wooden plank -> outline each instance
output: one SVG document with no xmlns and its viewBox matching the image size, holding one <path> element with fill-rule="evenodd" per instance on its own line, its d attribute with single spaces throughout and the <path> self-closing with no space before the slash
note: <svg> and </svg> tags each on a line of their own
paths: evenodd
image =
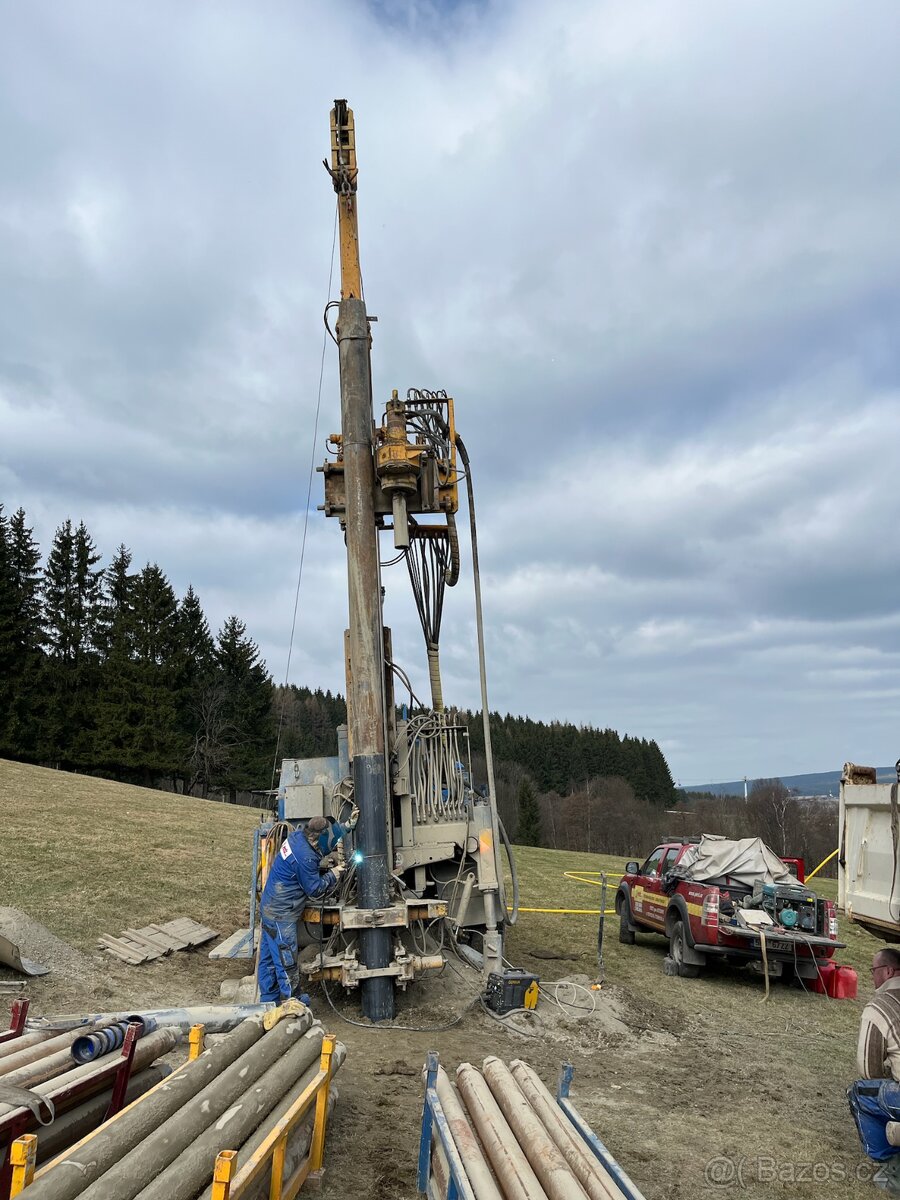
<svg viewBox="0 0 900 1200">
<path fill-rule="evenodd" d="M 180 950 L 186 948 L 187 942 L 182 938 L 175 936 L 169 931 L 161 926 L 157 925 L 151 925 L 140 931 L 149 938 L 159 940 L 160 944 L 165 944 L 169 950 Z"/>
<path fill-rule="evenodd" d="M 249 959 L 253 958 L 254 949 L 251 945 L 251 933 L 248 927 L 237 930 L 209 952 L 209 957 L 213 959 L 236 958 L 244 958 Z M 234 953 L 237 947 L 241 947 L 239 954 Z"/>
<path fill-rule="evenodd" d="M 193 947 L 213 939 L 218 936 L 217 932 L 187 918 L 180 918 L 159 927 L 161 931 L 182 939 L 188 945 Z"/>
<path fill-rule="evenodd" d="M 98 945 L 103 949 L 131 965 L 139 965 L 146 961 L 146 957 L 137 951 L 133 946 L 113 937 L 103 936 L 98 939 Z"/>
<path fill-rule="evenodd" d="M 154 960 L 161 957 L 165 953 L 162 948 L 139 936 L 135 936 L 130 930 L 124 930 L 119 935 L 119 939 L 127 945 L 133 946 L 136 951 L 141 954 L 148 960 Z"/>
<path fill-rule="evenodd" d="M 173 947 L 155 938 L 150 934 L 140 930 L 128 928 L 123 931 L 123 935 L 138 944 L 142 949 L 146 947 L 152 952 L 154 957 L 160 957 L 171 954 Z"/>
</svg>

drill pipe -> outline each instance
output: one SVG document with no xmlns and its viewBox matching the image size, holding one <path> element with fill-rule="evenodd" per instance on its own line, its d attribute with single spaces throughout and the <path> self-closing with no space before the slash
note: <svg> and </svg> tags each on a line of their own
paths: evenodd
<svg viewBox="0 0 900 1200">
<path fill-rule="evenodd" d="M 276 1006 L 272 1002 L 255 1004 L 231 1004 L 196 1006 L 149 1010 L 133 1013 L 126 1011 L 109 1012 L 82 1016 L 67 1014 L 41 1019 L 41 1024 L 35 1028 L 48 1033 L 74 1032 L 75 1036 L 90 1032 L 92 1022 L 107 1024 L 123 1020 L 155 1021 L 157 1026 L 175 1026 L 187 1034 L 195 1024 L 202 1024 L 207 1034 L 229 1032 L 248 1018 L 263 1015 Z"/>
<path fill-rule="evenodd" d="M 314 1063 L 289 1090 L 251 1136 L 238 1149 L 238 1170 L 243 1166 L 262 1144 L 275 1126 L 287 1113 L 314 1078 L 318 1070 L 318 1063 Z M 294 1168 L 304 1157 L 309 1148 L 315 1111 L 315 1105 L 298 1124 L 288 1138 L 284 1177 L 288 1179 Z M 269 1176 L 264 1174 L 245 1192 L 245 1200 L 269 1200 Z M 332 1058 L 333 1075 L 346 1059 L 346 1048 L 343 1043 L 337 1041 Z M 333 1082 L 329 1090 L 329 1116 L 336 1098 L 337 1090 Z M 211 1200 L 213 1187 L 209 1184 L 198 1200 Z"/>
<path fill-rule="evenodd" d="M 89 1133 L 103 1122 L 112 1096 L 112 1089 L 108 1088 L 57 1117 L 51 1125 L 38 1130 L 37 1163 L 42 1166 Z M 165 1078 L 171 1073 L 171 1068 L 163 1064 L 156 1064 L 132 1075 L 126 1088 L 125 1103 L 129 1104 Z"/>
<path fill-rule="evenodd" d="M 109 1065 L 120 1056 L 116 1053 L 99 1061 L 75 1067 L 61 1075 L 56 1076 L 29 1089 L 37 1096 L 49 1098 L 57 1109 L 72 1107 L 86 1097 L 106 1087 L 110 1083 Z M 137 1042 L 132 1063 L 132 1071 L 136 1073 L 173 1049 L 180 1039 L 180 1031 L 172 1029 L 162 1029 Z M 94 1081 L 76 1101 L 66 1100 L 64 1094 L 74 1083 L 85 1080 Z M 13 1113 L 23 1113 L 28 1110 L 16 1105 L 4 1104 L 0 1106 L 0 1121 Z"/>
<path fill-rule="evenodd" d="M 521 1060 L 513 1060 L 510 1065 L 511 1072 L 526 1098 L 592 1200 L 621 1200 L 621 1193 L 615 1182 L 594 1156 L 589 1153 L 549 1091 L 531 1067 Z"/>
<path fill-rule="evenodd" d="M 31 1088 L 69 1070 L 75 1065 L 84 1065 L 88 1062 L 95 1064 L 103 1059 L 108 1060 L 108 1055 L 115 1049 L 119 1049 L 124 1041 L 124 1031 L 121 1032 L 121 1039 L 116 1047 L 110 1047 L 105 1054 L 86 1059 L 74 1057 L 73 1046 L 84 1037 L 89 1037 L 112 1029 L 118 1024 L 114 1022 L 104 1024 L 90 1034 L 75 1038 L 69 1046 L 47 1055 L 2 1077 L 2 1083 L 22 1087 Z M 138 1041 L 142 1036 L 142 1031 L 137 1032 Z"/>
<path fill-rule="evenodd" d="M 88 1141 L 49 1166 L 47 1174 L 32 1184 L 30 1200 L 77 1200 L 83 1190 L 196 1095 L 259 1040 L 265 1033 L 261 1016 L 246 1020 L 227 1038 L 186 1065 L 157 1091 L 116 1118 Z M 136 1055 L 151 1039 L 159 1035 L 153 1034 L 137 1044 Z"/>
<path fill-rule="evenodd" d="M 138 1200 L 190 1200 L 211 1179 L 217 1154 L 244 1142 L 275 1107 L 295 1080 L 309 1071 L 314 1075 L 318 1070 L 323 1035 L 321 1027 L 310 1030 L 285 1053 L 212 1124 L 208 1127 L 146 1187 L 138 1195 Z"/>
<path fill-rule="evenodd" d="M 305 1033 L 312 1023 L 311 1013 L 306 1012 L 294 1019 L 283 1021 L 257 1042 L 196 1095 L 125 1154 L 90 1186 L 80 1193 L 81 1200 L 132 1200 L 213 1123 L 277 1060 Z"/>
<path fill-rule="evenodd" d="M 436 1091 L 471 1185 L 477 1200 L 503 1200 L 501 1192 L 494 1179 L 489 1166 L 453 1086 L 442 1066 L 438 1067 L 436 1083 Z"/>
<path fill-rule="evenodd" d="M 60 1051 L 68 1052 L 73 1042 L 80 1036 L 97 1030 L 111 1023 L 111 1018 L 96 1017 L 86 1026 L 65 1032 L 56 1036 L 42 1035 L 41 1040 L 33 1042 L 0 1060 L 0 1078 L 5 1083 L 14 1083 L 14 1072 L 16 1076 L 27 1067 Z"/>
<path fill-rule="evenodd" d="M 3 1063 L 4 1059 L 25 1049 L 50 1039 L 52 1035 L 50 1031 L 38 1030 L 31 1030 L 5 1043 L 0 1043 L 0 1072 L 4 1069 Z"/>
<path fill-rule="evenodd" d="M 487 1084 L 475 1067 L 466 1062 L 457 1067 L 456 1082 L 488 1157 L 507 1200 L 548 1200 L 544 1190 L 508 1125 Z"/>
<path fill-rule="evenodd" d="M 483 1074 L 509 1125 L 551 1200 L 588 1200 L 587 1194 L 573 1173 L 568 1163 L 536 1114 L 505 1063 L 492 1055 L 483 1062 Z"/>
</svg>

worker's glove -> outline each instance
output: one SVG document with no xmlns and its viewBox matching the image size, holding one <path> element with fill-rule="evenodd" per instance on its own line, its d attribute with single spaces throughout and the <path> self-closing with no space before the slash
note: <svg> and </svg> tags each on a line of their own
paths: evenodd
<svg viewBox="0 0 900 1200">
<path fill-rule="evenodd" d="M 330 869 L 333 869 L 338 860 L 337 854 L 331 854 L 321 859 L 319 865 L 320 872 Z"/>
<path fill-rule="evenodd" d="M 347 826 L 347 830 L 351 831 L 355 829 L 358 823 L 360 812 L 359 807 L 354 803 Z"/>
<path fill-rule="evenodd" d="M 342 876 L 346 870 L 346 863 L 339 863 L 331 869 L 335 877 L 336 882 L 340 881 Z"/>
</svg>

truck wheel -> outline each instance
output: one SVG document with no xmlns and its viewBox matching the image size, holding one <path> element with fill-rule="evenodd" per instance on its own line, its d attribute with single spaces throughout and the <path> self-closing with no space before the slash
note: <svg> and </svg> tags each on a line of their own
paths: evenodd
<svg viewBox="0 0 900 1200">
<path fill-rule="evenodd" d="M 627 905 L 627 901 L 623 898 L 619 906 L 620 925 L 619 928 L 619 942 L 626 945 L 635 945 L 635 932 L 630 922 Z"/>
<path fill-rule="evenodd" d="M 685 935 L 683 923 L 680 919 L 674 922 L 670 935 L 670 957 L 675 967 L 675 974 L 684 978 L 696 978 L 700 972 L 699 967 L 685 962 Z"/>
</svg>

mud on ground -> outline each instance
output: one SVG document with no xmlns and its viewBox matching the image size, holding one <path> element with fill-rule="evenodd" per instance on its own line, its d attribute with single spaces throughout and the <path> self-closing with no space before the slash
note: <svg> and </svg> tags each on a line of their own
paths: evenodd
<svg viewBox="0 0 900 1200">
<path fill-rule="evenodd" d="M 497 1020 L 478 1004 L 478 975 L 454 957 L 441 975 L 428 977 L 406 995 L 398 995 L 396 1022 L 390 1027 L 360 1027 L 358 1002 L 331 988 L 332 1009 L 322 988 L 312 990 L 314 1012 L 348 1047 L 348 1059 L 338 1078 L 339 1100 L 329 1135 L 322 1200 L 397 1200 L 413 1196 L 423 1091 L 422 1068 L 428 1050 L 436 1050 L 451 1074 L 462 1060 L 478 1064 L 489 1054 L 528 1060 L 552 1089 L 564 1060 L 575 1064 L 573 1096 L 579 1109 L 649 1198 L 683 1200 L 732 1194 L 743 1197 L 872 1196 L 871 1186 L 854 1180 L 866 1169 L 842 1091 L 853 1075 L 854 1040 L 861 1002 L 841 1004 L 777 983 L 765 1003 L 762 981 L 745 973 L 714 969 L 698 980 L 670 979 L 662 974 L 663 942 L 639 937 L 637 947 L 609 946 L 605 985 L 591 992 L 593 953 L 575 949 L 568 959 L 545 959 L 560 935 L 537 937 L 539 925 L 510 939 L 518 962 L 542 975 L 543 992 L 535 1014 Z M 246 973 L 247 963 L 211 961 L 204 951 L 183 952 L 137 967 L 51 939 L 40 925 L 8 912 L 27 956 L 54 955 L 54 973 L 22 984 L 37 1013 L 50 1014 L 216 1002 L 221 981 Z M 0 968 L 0 981 L 14 976 Z"/>
</svg>

